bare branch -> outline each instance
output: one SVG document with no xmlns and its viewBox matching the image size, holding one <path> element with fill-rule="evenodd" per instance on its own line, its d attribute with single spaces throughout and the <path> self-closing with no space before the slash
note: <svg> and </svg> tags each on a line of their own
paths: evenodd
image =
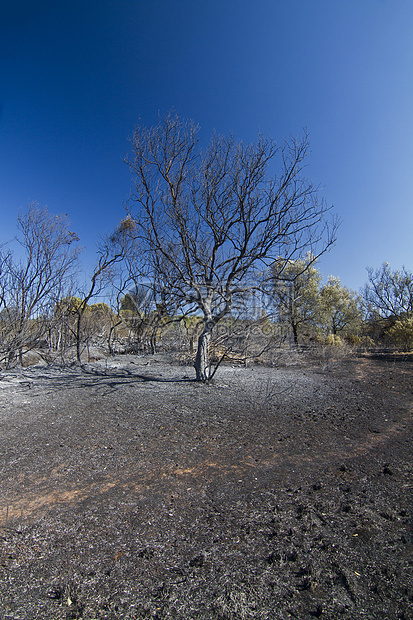
<svg viewBox="0 0 413 620">
<path fill-rule="evenodd" d="M 198 140 L 198 128 L 193 122 L 183 120 L 174 114 L 169 114 L 154 128 L 137 127 L 133 135 L 132 150 L 127 162 L 134 174 L 135 185 L 130 204 L 131 214 L 136 222 L 141 243 L 146 250 L 152 278 L 159 269 L 163 279 L 171 285 L 170 291 L 183 305 L 190 303 L 204 315 L 204 329 L 200 337 L 198 353 L 206 350 L 204 339 L 208 339 L 213 326 L 232 310 L 234 300 L 245 291 L 246 283 L 281 257 L 286 261 L 303 256 L 310 250 L 316 258 L 334 244 L 338 222 L 327 217 L 329 211 L 315 186 L 302 175 L 308 150 L 307 135 L 301 140 L 292 139 L 280 145 L 261 136 L 255 144 L 238 143 L 231 137 L 214 135 L 206 149 L 201 149 Z M 197 360 L 197 377 L 206 380 Z M 277 165 L 280 173 L 274 172 Z"/>
</svg>

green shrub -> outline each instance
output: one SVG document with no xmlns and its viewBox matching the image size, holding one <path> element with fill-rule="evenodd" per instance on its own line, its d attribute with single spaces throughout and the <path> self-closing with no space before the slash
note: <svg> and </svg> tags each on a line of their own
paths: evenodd
<svg viewBox="0 0 413 620">
<path fill-rule="evenodd" d="M 397 319 L 393 326 L 388 330 L 388 337 L 392 343 L 399 347 L 404 351 L 409 351 L 413 350 L 413 317 L 407 317 L 398 319 Z"/>
<path fill-rule="evenodd" d="M 329 346 L 331 346 L 342 347 L 344 343 L 341 337 L 337 335 L 331 333 L 329 334 L 328 334 L 325 340 L 325 344 Z"/>
</svg>

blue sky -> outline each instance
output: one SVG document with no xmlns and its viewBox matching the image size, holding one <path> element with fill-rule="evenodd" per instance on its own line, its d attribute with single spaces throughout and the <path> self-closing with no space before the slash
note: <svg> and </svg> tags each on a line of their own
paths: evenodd
<svg viewBox="0 0 413 620">
<path fill-rule="evenodd" d="M 0 11 L 0 242 L 13 238 L 17 213 L 33 200 L 54 213 L 67 213 L 83 247 L 85 269 L 92 263 L 98 237 L 112 230 L 124 215 L 122 204 L 131 187 L 131 175 L 123 159 L 130 148 L 128 141 L 139 118 L 147 125 L 156 124 L 158 115 L 174 108 L 181 116 L 193 118 L 201 127 L 202 136 L 207 140 L 213 131 L 232 133 L 242 141 L 254 141 L 259 132 L 279 139 L 309 131 L 311 148 L 307 171 L 309 177 L 323 188 L 323 196 L 342 220 L 335 248 L 319 263 L 322 274 L 340 276 L 342 283 L 357 291 L 367 281 L 366 266 L 378 267 L 384 261 L 413 270 L 413 6 L 412 0 L 52 0 L 5 0 Z"/>
</svg>

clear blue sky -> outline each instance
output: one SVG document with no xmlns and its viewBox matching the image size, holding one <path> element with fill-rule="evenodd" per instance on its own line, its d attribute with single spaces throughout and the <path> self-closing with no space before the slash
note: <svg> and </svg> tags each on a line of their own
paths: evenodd
<svg viewBox="0 0 413 620">
<path fill-rule="evenodd" d="M 221 133 L 230 132 L 243 141 L 255 140 L 259 131 L 278 139 L 308 129 L 311 145 L 308 173 L 343 221 L 335 248 L 320 263 L 322 274 L 339 276 L 344 284 L 357 291 L 366 281 L 366 267 L 388 261 L 393 268 L 413 267 L 413 0 L 3 0 L 0 13 L 0 242 L 14 236 L 16 215 L 32 200 L 47 206 L 52 213 L 67 213 L 86 251 L 85 266 L 92 260 L 98 237 L 114 228 L 124 214 L 122 204 L 131 186 L 130 172 L 123 160 L 129 148 L 128 140 L 139 118 L 149 126 L 170 109 L 199 123 L 206 140 L 214 129 Z"/>
</svg>

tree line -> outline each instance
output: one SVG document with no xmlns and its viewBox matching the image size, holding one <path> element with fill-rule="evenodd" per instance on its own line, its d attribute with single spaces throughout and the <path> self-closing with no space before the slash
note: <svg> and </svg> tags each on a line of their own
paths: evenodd
<svg viewBox="0 0 413 620">
<path fill-rule="evenodd" d="M 235 347 L 247 354 L 247 343 L 255 342 L 254 355 L 286 339 L 297 345 L 310 342 L 391 343 L 407 350 L 413 347 L 413 275 L 404 268 L 394 272 L 386 262 L 378 270 L 368 270 L 368 281 L 362 293 L 354 293 L 331 276 L 324 286 L 316 261 L 334 245 L 339 224 L 314 184 L 303 175 L 308 151 L 308 137 L 278 143 L 260 136 L 256 143 L 244 145 L 230 136 L 213 135 L 207 146 L 202 146 L 197 125 L 170 112 L 154 127 L 137 126 L 131 141 L 131 151 L 126 161 L 133 174 L 134 182 L 126 214 L 113 232 L 99 242 L 95 267 L 86 284 L 80 285 L 78 236 L 69 230 L 68 217 L 53 215 L 33 203 L 17 218 L 17 251 L 11 244 L 0 245 L 0 365 L 7 368 L 21 362 L 30 350 L 42 351 L 45 359 L 66 358 L 73 350 L 79 362 L 93 343 L 105 346 L 109 354 L 125 349 L 155 351 L 159 344 L 185 349 L 192 355 L 198 381 L 209 381 L 220 363 Z"/>
</svg>

